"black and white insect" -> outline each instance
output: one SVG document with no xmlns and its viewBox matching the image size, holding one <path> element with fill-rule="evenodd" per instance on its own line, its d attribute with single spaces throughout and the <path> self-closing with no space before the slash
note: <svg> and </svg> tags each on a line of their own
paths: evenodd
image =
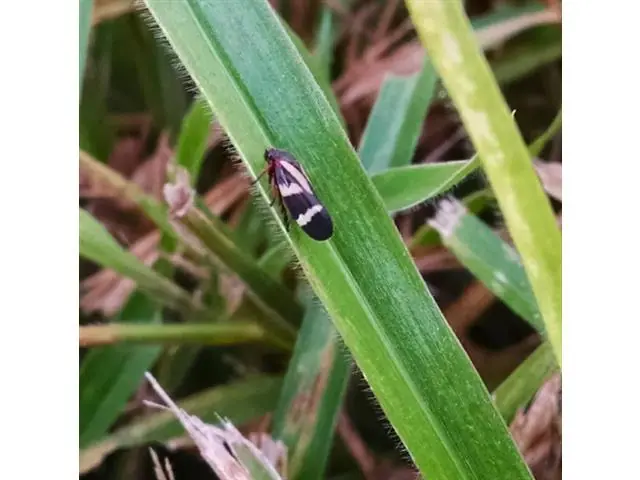
<svg viewBox="0 0 640 480">
<path fill-rule="evenodd" d="M 269 179 L 274 195 L 271 206 L 276 200 L 280 201 L 284 218 L 285 227 L 289 230 L 289 216 L 293 218 L 306 234 L 316 241 L 323 241 L 329 239 L 333 233 L 333 223 L 326 209 L 318 199 L 303 168 L 289 152 L 273 148 L 265 150 L 264 157 L 267 165 L 253 183 L 257 182 L 266 173 Z"/>
</svg>

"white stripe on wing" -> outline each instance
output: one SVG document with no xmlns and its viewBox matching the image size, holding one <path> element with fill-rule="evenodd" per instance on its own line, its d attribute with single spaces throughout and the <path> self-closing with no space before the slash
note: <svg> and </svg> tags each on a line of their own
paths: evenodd
<svg viewBox="0 0 640 480">
<path fill-rule="evenodd" d="M 284 160 L 279 162 L 279 163 L 295 180 L 308 194 L 313 194 L 310 186 L 305 176 L 294 166 L 290 163 Z"/>
<path fill-rule="evenodd" d="M 323 207 L 321 204 L 316 204 L 308 209 L 305 213 L 299 215 L 296 220 L 297 224 L 302 227 L 308 224 L 312 220 L 313 216 L 322 211 Z"/>
<path fill-rule="evenodd" d="M 282 197 L 286 197 L 303 193 L 302 189 L 297 183 L 292 183 L 288 185 L 282 184 L 277 184 L 278 189 Z"/>
</svg>

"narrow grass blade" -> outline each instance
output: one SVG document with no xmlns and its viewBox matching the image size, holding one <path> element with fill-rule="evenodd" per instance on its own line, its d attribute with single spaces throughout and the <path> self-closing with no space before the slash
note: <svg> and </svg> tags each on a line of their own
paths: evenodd
<svg viewBox="0 0 640 480">
<path fill-rule="evenodd" d="M 478 191 L 466 196 L 460 200 L 464 207 L 470 214 L 477 215 L 493 202 L 496 200 L 490 189 L 486 189 Z M 436 229 L 427 223 L 425 223 L 415 233 L 410 244 L 410 250 L 420 246 L 437 246 L 442 245 L 440 235 Z"/>
<path fill-rule="evenodd" d="M 265 252 L 259 260 L 260 267 L 273 277 L 278 280 L 284 268 L 294 260 L 295 256 L 288 243 L 284 241 L 275 245 Z"/>
<path fill-rule="evenodd" d="M 542 151 L 548 142 L 549 142 L 553 139 L 560 129 L 562 124 L 562 111 L 560 110 L 555 116 L 553 121 L 543 133 L 529 146 L 529 150 L 532 156 L 535 157 L 539 156 Z"/>
<path fill-rule="evenodd" d="M 477 218 L 467 212 L 463 205 L 455 200 L 442 200 L 434 218 L 428 223 L 439 232 L 443 242 L 465 267 L 513 311 L 533 326 L 538 332 L 544 333 L 544 323 L 541 318 L 535 298 L 517 252 L 505 242 L 485 224 Z"/>
<path fill-rule="evenodd" d="M 159 346 L 128 346 L 117 345 L 93 349 L 86 354 L 82 361 L 79 378 L 79 402 L 80 446 L 83 447 L 102 438 L 121 413 L 126 403 L 137 388 L 145 372 L 153 365 L 161 351 Z M 161 313 L 156 304 L 136 291 L 116 320 L 133 323 L 161 323 Z"/>
<path fill-rule="evenodd" d="M 202 210 L 192 208 L 184 221 L 189 223 L 188 227 L 206 248 L 209 254 L 206 258 L 238 276 L 248 288 L 252 297 L 271 312 L 276 312 L 282 327 L 286 329 L 284 325 L 285 321 L 295 324 L 301 320 L 302 312 L 292 295 L 282 285 L 275 281 L 259 267 L 254 260 L 238 247 L 232 233 L 224 223 L 209 213 L 205 205 Z M 169 221 L 167 207 L 143 192 L 139 187 L 125 179 L 116 172 L 91 158 L 88 154 L 81 152 L 80 158 L 82 168 L 97 181 L 106 183 L 117 191 L 124 197 L 133 202 L 161 229 L 164 235 L 174 239 L 179 238 Z M 192 249 L 199 258 L 204 254 L 198 249 Z M 191 248 L 191 243 L 185 239 L 186 248 Z M 195 203 L 202 205 L 202 200 L 198 199 Z"/>
<path fill-rule="evenodd" d="M 79 218 L 80 232 L 80 254 L 104 267 L 109 268 L 135 281 L 139 288 L 147 293 L 158 302 L 173 308 L 188 310 L 197 310 L 202 307 L 186 292 L 169 280 L 142 263 L 132 254 L 124 250 L 111 236 L 101 224 L 85 211 L 81 209 Z"/>
<path fill-rule="evenodd" d="M 196 99 L 183 119 L 176 146 L 175 163 L 186 171 L 190 187 L 195 189 L 207 146 L 211 129 L 212 115 L 206 100 Z M 189 345 L 166 349 L 158 364 L 158 376 L 169 391 L 181 384 L 200 351 L 200 346 Z M 178 242 L 172 231 L 166 229 L 162 233 L 160 244 L 161 248 L 167 257 L 176 251 Z M 184 319 L 185 322 L 191 322 L 199 319 L 189 316 Z M 201 328 L 205 325 L 190 325 L 186 328 Z M 167 274 L 171 273 L 170 265 L 166 265 Z M 210 278 L 214 277 L 217 273 L 210 270 Z M 174 174 L 179 173 L 168 171 L 168 176 Z M 213 310 L 217 312 L 219 310 L 208 305 Z M 216 328 L 220 325 L 207 325 Z M 186 326 L 180 324 L 178 328 Z M 207 299 L 202 300 L 206 303 Z"/>
<path fill-rule="evenodd" d="M 97 325 L 80 327 L 80 346 L 91 346 L 114 343 L 186 344 L 191 343 L 213 346 L 235 345 L 246 343 L 264 343 L 286 349 L 293 347 L 292 343 L 284 343 L 277 337 L 272 335 L 256 322 L 236 322 L 232 323 L 222 322 L 210 324 L 185 324 L 167 325 L 111 323 L 107 325 Z"/>
<path fill-rule="evenodd" d="M 282 384 L 282 377 L 257 376 L 226 385 L 217 386 L 179 401 L 178 405 L 190 414 L 198 416 L 204 422 L 217 422 L 221 416 L 228 419 L 236 424 L 240 424 L 271 412 L 275 407 Z M 179 422 L 170 412 L 162 411 L 149 414 L 135 420 L 127 426 L 120 428 L 99 442 L 91 445 L 80 452 L 80 473 L 85 473 L 100 464 L 105 457 L 117 449 L 137 446 L 155 442 L 166 442 L 185 433 Z"/>
<path fill-rule="evenodd" d="M 420 72 L 413 75 L 404 77 L 390 76 L 385 80 L 369 118 L 358 150 L 365 169 L 371 174 L 375 174 L 387 168 L 405 166 L 410 164 L 421 132 L 425 117 L 433 96 L 437 79 L 437 75 L 427 57 Z M 365 158 L 368 163 L 364 163 Z"/>
<path fill-rule="evenodd" d="M 326 74 L 325 66 L 319 59 L 314 57 L 307 49 L 304 43 L 288 25 L 286 22 L 282 22 L 282 26 L 288 34 L 290 39 L 296 48 L 298 53 L 301 57 L 307 67 L 313 75 L 318 85 L 321 89 L 327 101 L 328 101 L 336 115 L 340 118 L 340 120 L 344 125 L 344 120 L 341 116 L 339 103 L 335 95 L 329 78 Z"/>
<path fill-rule="evenodd" d="M 151 111 L 155 123 L 158 127 L 167 128 L 170 132 L 172 140 L 176 138 L 182 120 L 186 110 L 186 95 L 179 75 L 177 75 L 168 51 L 157 40 L 140 15 L 126 15 L 117 20 L 121 31 L 118 36 L 119 48 L 126 48 L 129 58 L 133 59 L 132 64 L 146 107 Z"/>
<path fill-rule="evenodd" d="M 86 68 L 86 61 L 83 75 L 79 115 L 79 138 L 80 148 L 102 161 L 106 161 L 109 155 L 114 137 L 113 129 L 106 120 L 108 112 L 107 98 L 111 90 L 113 29 L 111 25 L 105 24 L 94 28 L 91 34 L 92 42 L 87 47 L 86 57 L 91 59 L 91 68 Z"/>
<path fill-rule="evenodd" d="M 79 3 L 79 71 L 80 85 L 82 88 L 82 81 L 85 69 L 86 57 L 88 48 L 89 38 L 91 30 L 91 24 L 93 9 L 93 0 L 80 0 Z"/>
<path fill-rule="evenodd" d="M 198 98 L 193 103 L 183 121 L 177 143 L 175 158 L 177 164 L 183 167 L 188 171 L 192 184 L 195 185 L 203 162 L 211 129 L 213 117 L 212 113 L 206 99 L 202 98 Z"/>
<path fill-rule="evenodd" d="M 487 62 L 477 44 L 461 3 L 444 0 L 407 0 L 408 8 L 419 35 L 440 75 L 482 160 L 484 170 L 494 191 L 508 228 L 522 259 L 546 327 L 547 334 L 560 364 L 562 335 L 561 235 L 548 200 L 533 169 L 530 156 Z"/>
<path fill-rule="evenodd" d="M 486 50 L 502 45 L 508 40 L 526 31 L 539 26 L 559 23 L 560 18 L 557 12 L 540 2 L 531 2 L 523 5 L 504 5 L 487 14 L 473 18 L 470 23 L 474 30 L 477 42 Z"/>
<path fill-rule="evenodd" d="M 252 198 L 242 215 L 234 231 L 234 235 L 243 250 L 255 256 L 257 249 L 265 243 L 265 238 L 268 234 L 267 228 L 264 221 L 264 213 L 261 212 L 255 200 Z M 266 238 L 267 242 L 272 239 Z"/>
<path fill-rule="evenodd" d="M 449 190 L 481 165 L 477 156 L 468 161 L 455 161 L 443 163 L 423 164 L 392 168 L 374 175 L 371 180 L 381 196 L 388 211 L 392 213 L 408 209 L 428 200 Z"/>
<path fill-rule="evenodd" d="M 548 65 L 559 60 L 562 55 L 562 36 L 559 30 L 556 35 L 533 42 L 530 41 L 524 42 L 520 45 L 510 47 L 507 52 L 492 62 L 492 69 L 497 81 L 502 85 L 506 85 L 525 77 L 543 66 Z"/>
<path fill-rule="evenodd" d="M 83 171 L 92 181 L 108 186 L 121 197 L 137 205 L 144 214 L 150 219 L 165 233 L 170 234 L 175 239 L 176 235 L 168 220 L 168 211 L 167 207 L 151 196 L 147 194 L 136 184 L 128 180 L 114 170 L 103 164 L 94 158 L 88 153 L 81 150 L 79 155 L 80 159 L 80 166 Z"/>
<path fill-rule="evenodd" d="M 544 382 L 558 367 L 551 347 L 548 342 L 544 342 L 494 391 L 494 401 L 498 409 L 507 423 L 511 423 L 518 409 L 526 405 L 535 394 Z"/>
<path fill-rule="evenodd" d="M 254 174 L 264 168 L 263 151 L 272 145 L 290 151 L 304 166 L 315 189 L 332 216 L 335 228 L 331 241 L 320 243 L 308 238 L 294 225 L 288 234 L 279 218 L 275 219 L 289 240 L 308 279 L 326 308 L 393 425 L 420 469 L 431 478 L 529 478 L 529 473 L 481 381 L 444 319 L 418 272 L 380 198 L 373 187 L 329 103 L 266 1 L 250 0 L 243 3 L 243 10 L 229 9 L 225 3 L 191 0 L 180 2 L 146 0 L 150 10 L 191 75 L 195 79 L 249 170 Z M 271 200 L 265 181 L 259 189 L 266 202 Z"/>
<path fill-rule="evenodd" d="M 286 335 L 294 335 L 295 330 L 294 326 L 299 324 L 302 314 L 301 308 L 286 288 L 281 284 L 277 282 L 256 264 L 254 260 L 232 241 L 223 222 L 214 217 L 208 217 L 197 209 L 192 209 L 182 220 L 183 224 L 202 241 L 203 245 L 219 259 L 223 259 L 223 266 L 242 280 L 247 287 L 247 294 L 273 321 L 271 326 Z"/>
<path fill-rule="evenodd" d="M 274 417 L 272 430 L 274 438 L 282 440 L 288 448 L 288 479 L 318 479 L 323 478 L 331 447 L 334 430 L 348 378 L 351 363 L 348 354 L 343 351 L 340 339 L 323 307 L 311 294 L 307 294 L 307 309 L 285 380 L 283 388 Z"/>
</svg>

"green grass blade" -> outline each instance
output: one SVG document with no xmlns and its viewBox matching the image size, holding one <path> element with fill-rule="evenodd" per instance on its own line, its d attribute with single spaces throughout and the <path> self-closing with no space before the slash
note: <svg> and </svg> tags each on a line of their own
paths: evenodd
<svg viewBox="0 0 640 480">
<path fill-rule="evenodd" d="M 326 73 L 325 66 L 320 59 L 313 56 L 307 49 L 304 43 L 290 27 L 283 21 L 282 26 L 289 36 L 291 40 L 305 64 L 310 71 L 337 116 L 340 117 L 340 121 L 344 124 L 344 120 L 341 116 L 341 112 L 339 103 L 335 95 L 330 81 Z"/>
<path fill-rule="evenodd" d="M 268 318 L 273 320 L 271 326 L 287 335 L 293 335 L 296 330 L 292 327 L 299 324 L 302 314 L 301 307 L 286 288 L 258 266 L 255 261 L 232 240 L 225 224 L 220 220 L 214 217 L 208 217 L 199 210 L 193 209 L 182 219 L 183 224 L 202 241 L 209 251 L 214 253 L 217 258 L 222 259 L 225 268 L 239 277 L 247 287 L 247 295 L 266 313 Z"/>
<path fill-rule="evenodd" d="M 266 251 L 259 260 L 260 267 L 276 279 L 279 279 L 282 272 L 286 267 L 289 264 L 294 260 L 295 256 L 288 243 L 284 241 L 276 244 Z"/>
<path fill-rule="evenodd" d="M 478 214 L 496 200 L 490 189 L 486 189 L 478 191 L 466 196 L 460 200 L 468 212 L 474 215 Z M 416 232 L 413 237 L 410 246 L 410 250 L 420 246 L 437 246 L 442 245 L 440 235 L 436 229 L 427 223 L 424 223 Z"/>
<path fill-rule="evenodd" d="M 93 0 L 80 0 L 79 3 L 79 71 L 80 85 L 82 88 L 82 80 L 84 75 L 87 52 L 91 27 L 93 8 Z"/>
<path fill-rule="evenodd" d="M 111 323 L 107 325 L 99 325 L 80 327 L 80 345 L 95 345 L 107 343 L 119 343 L 184 344 L 192 343 L 213 346 L 235 345 L 245 343 L 264 343 L 286 349 L 290 349 L 294 345 L 282 341 L 256 322 L 248 322 L 221 322 L 209 324 L 183 324 L 165 325 L 143 324 Z"/>
<path fill-rule="evenodd" d="M 446 192 L 479 167 L 480 162 L 477 156 L 468 161 L 456 161 L 441 163 L 411 165 L 393 168 L 373 175 L 372 180 L 388 211 L 392 213 L 408 209 L 429 199 Z"/>
<path fill-rule="evenodd" d="M 272 430 L 274 438 L 282 440 L 288 448 L 288 479 L 318 479 L 323 478 L 330 451 L 335 425 L 341 406 L 350 368 L 350 360 L 343 350 L 338 336 L 329 317 L 323 307 L 313 295 L 307 295 L 307 309 L 285 380 L 283 388 L 274 417 Z"/>
<path fill-rule="evenodd" d="M 89 154 L 81 150 L 80 153 L 80 165 L 84 172 L 95 182 L 106 185 L 118 193 L 118 195 L 130 201 L 138 206 L 142 212 L 160 228 L 164 232 L 176 238 L 176 235 L 168 220 L 168 211 L 167 207 L 151 196 L 147 194 L 136 184 L 128 180 L 114 170 L 98 161 Z"/>
<path fill-rule="evenodd" d="M 493 189 L 511 235 L 520 254 L 545 323 L 548 337 L 561 366 L 562 316 L 561 235 L 548 200 L 531 164 L 531 158 L 487 62 L 477 44 L 461 3 L 444 0 L 432 0 L 428 2 L 417 0 L 407 0 L 408 8 L 419 35 L 440 75 L 482 160 L 484 170 Z"/>
<path fill-rule="evenodd" d="M 529 473 L 481 381 L 430 296 L 380 198 L 375 191 L 336 116 L 268 4 L 262 0 L 244 1 L 242 10 L 228 8 L 225 3 L 190 0 L 182 2 L 147 0 L 148 6 L 180 58 L 201 89 L 249 170 L 254 174 L 264 167 L 263 152 L 269 145 L 284 148 L 296 156 L 305 167 L 315 189 L 333 217 L 336 232 L 330 242 L 313 242 L 294 226 L 288 236 L 305 273 L 397 431 L 420 469 L 432 478 L 529 478 Z M 265 199 L 271 200 L 264 183 L 259 190 Z"/>
<path fill-rule="evenodd" d="M 548 342 L 544 342 L 494 391 L 494 401 L 498 409 L 507 423 L 511 422 L 518 409 L 527 404 L 550 375 L 558 369 L 551 346 Z"/>
<path fill-rule="evenodd" d="M 424 120 L 435 90 L 437 75 L 431 63 L 426 58 L 421 71 L 413 75 L 404 77 L 392 76 L 386 78 L 369 118 L 358 150 L 365 169 L 371 174 L 375 174 L 387 168 L 404 166 L 410 164 L 421 132 Z M 365 158 L 368 163 L 364 163 Z"/>
<path fill-rule="evenodd" d="M 80 209 L 79 223 L 80 227 L 80 254 L 104 267 L 112 269 L 118 273 L 134 280 L 140 289 L 146 292 L 156 300 L 170 307 L 186 310 L 196 310 L 200 307 L 190 295 L 172 282 L 166 278 L 145 265 L 129 252 L 124 250 L 111 236 L 104 227 L 85 211 Z"/>
<path fill-rule="evenodd" d="M 282 377 L 257 376 L 238 381 L 227 385 L 217 386 L 186 398 L 177 403 L 191 415 L 196 415 L 203 421 L 209 423 L 217 422 L 220 416 L 225 417 L 236 424 L 240 424 L 266 414 L 275 408 L 282 383 Z M 128 425 L 120 428 L 99 442 L 91 445 L 80 452 L 80 472 L 84 473 L 99 465 L 104 458 L 117 449 L 137 446 L 155 442 L 166 442 L 172 438 L 183 435 L 185 431 L 171 412 L 162 411 L 149 414 L 134 421 Z"/>
<path fill-rule="evenodd" d="M 536 70 L 544 66 L 557 61 L 562 57 L 562 36 L 560 31 L 551 38 L 540 39 L 534 42 L 528 41 L 516 46 L 511 47 L 505 54 L 496 59 L 492 63 L 492 69 L 497 81 L 502 85 L 506 85 L 529 75 Z"/>
<path fill-rule="evenodd" d="M 159 346 L 128 346 L 116 345 L 90 350 L 83 359 L 80 370 L 79 381 L 80 388 L 79 399 L 80 446 L 83 447 L 102 438 L 118 417 L 129 399 L 138 386 L 145 372 L 153 365 L 161 351 Z M 118 317 L 119 321 L 131 323 L 160 323 L 161 314 L 157 306 L 147 297 L 135 292 Z"/>
<path fill-rule="evenodd" d="M 79 117 L 79 137 L 80 148 L 89 152 L 95 157 L 102 161 L 106 161 L 111 151 L 115 131 L 107 121 L 108 109 L 107 102 L 111 87 L 113 55 L 113 29 L 111 24 L 102 24 L 94 28 L 91 34 L 92 42 L 88 46 L 87 57 L 91 57 L 91 68 L 85 68 L 80 100 Z"/>
<path fill-rule="evenodd" d="M 172 64 L 172 60 L 165 47 L 157 41 L 153 33 L 140 15 L 125 15 L 119 19 L 120 33 L 119 38 L 122 42 L 119 48 L 126 48 L 129 58 L 133 59 L 133 67 L 145 105 L 151 112 L 156 126 L 169 129 L 172 139 L 175 139 L 186 109 L 186 95 L 180 78 Z"/>
<path fill-rule="evenodd" d="M 503 240 L 484 223 L 470 213 L 456 200 L 443 200 L 435 217 L 428 223 L 439 231 L 443 242 L 464 266 L 515 313 L 531 324 L 539 332 L 544 333 L 544 325 L 533 293 L 517 252 Z"/>
<path fill-rule="evenodd" d="M 191 187 L 195 188 L 203 161 L 211 129 L 212 115 L 206 100 L 196 99 L 183 119 L 175 151 L 175 163 L 186 170 Z M 158 376 L 169 391 L 181 384 L 202 347 L 190 345 L 166 349 L 158 365 Z M 176 251 L 178 242 L 172 231 L 165 229 L 161 235 L 160 246 L 167 257 Z M 172 274 L 173 268 L 169 265 L 162 266 L 159 259 L 158 268 L 166 268 L 166 275 Z M 192 317 L 186 317 L 184 321 L 189 322 L 196 320 Z M 168 171 L 166 176 L 170 177 L 177 172 Z M 182 325 L 177 327 L 193 328 L 193 325 L 186 326 Z M 209 274 L 212 278 L 216 274 L 210 270 Z M 145 328 L 157 328 L 154 326 L 145 326 Z M 203 327 L 203 325 L 196 325 L 195 328 Z M 214 329 L 220 325 L 213 325 Z"/>
<path fill-rule="evenodd" d="M 552 122 L 544 132 L 529 146 L 529 150 L 532 156 L 535 157 L 539 156 L 546 144 L 550 142 L 560 130 L 562 123 L 562 112 L 560 109 L 554 118 Z"/>
<path fill-rule="evenodd" d="M 183 167 L 188 171 L 192 185 L 195 185 L 203 162 L 213 119 L 212 113 L 206 99 L 202 98 L 198 98 L 193 103 L 183 121 L 177 143 L 175 157 L 177 164 Z"/>
<path fill-rule="evenodd" d="M 261 269 L 257 263 L 238 246 L 238 242 L 233 238 L 233 234 L 224 223 L 214 216 L 203 206 L 201 210 L 192 208 L 187 216 L 182 220 L 189 223 L 188 227 L 200 240 L 209 253 L 207 259 L 223 267 L 240 278 L 248 288 L 250 295 L 269 313 L 274 313 L 274 322 L 280 324 L 285 330 L 290 329 L 283 324 L 290 322 L 296 325 L 302 317 L 302 311 L 290 292 Z M 87 173 L 97 181 L 108 184 L 122 196 L 136 204 L 162 231 L 166 242 L 177 237 L 173 227 L 169 222 L 167 207 L 145 193 L 138 187 L 108 167 L 97 162 L 84 152 L 80 152 L 81 164 Z M 196 204 L 203 205 L 202 200 L 198 197 Z"/>
</svg>

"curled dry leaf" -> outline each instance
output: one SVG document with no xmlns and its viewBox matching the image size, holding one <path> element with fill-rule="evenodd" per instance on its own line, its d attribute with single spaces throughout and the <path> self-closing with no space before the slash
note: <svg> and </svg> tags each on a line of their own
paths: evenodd
<svg viewBox="0 0 640 480">
<path fill-rule="evenodd" d="M 542 386 L 527 409 L 523 409 L 518 412 L 510 427 L 511 432 L 515 441 L 535 476 L 537 480 L 561 480 L 562 447 L 561 410 L 561 378 L 560 373 L 556 373 Z"/>
<path fill-rule="evenodd" d="M 388 74 L 401 75 L 410 75 L 418 72 L 422 67 L 424 60 L 424 50 L 420 42 L 416 40 L 407 42 L 395 49 L 390 48 L 405 34 L 407 26 L 403 24 L 384 37 L 375 36 L 376 41 L 366 41 L 370 47 L 356 60 L 356 54 L 347 55 L 347 59 L 351 59 L 343 74 L 334 83 L 334 88 L 343 108 L 347 108 L 363 99 L 371 103 L 376 98 L 384 80 Z M 560 17 L 556 9 L 549 9 L 541 11 L 529 12 L 477 30 L 476 35 L 479 43 L 483 49 L 489 49 L 499 45 L 518 34 L 533 27 L 541 25 L 559 23 Z M 362 43 L 361 39 L 353 40 L 353 44 Z"/>
<path fill-rule="evenodd" d="M 146 377 L 156 393 L 164 403 L 164 406 L 149 402 L 145 402 L 150 406 L 168 409 L 175 415 L 194 442 L 201 456 L 218 476 L 222 479 L 251 480 L 252 477 L 248 468 L 243 464 L 243 460 L 259 463 L 265 473 L 274 480 L 281 478 L 267 457 L 261 450 L 248 440 L 228 421 L 221 419 L 221 426 L 219 427 L 205 423 L 197 417 L 189 414 L 179 407 L 162 388 L 151 374 L 147 372 Z M 273 452 L 277 453 L 282 451 L 283 446 L 277 446 L 267 452 L 272 456 Z"/>
<path fill-rule="evenodd" d="M 194 203 L 195 193 L 193 188 L 191 187 L 189 175 L 185 168 L 176 168 L 175 183 L 166 183 L 163 188 L 164 199 L 169 207 L 169 213 L 174 218 L 180 218 L 185 216 Z"/>
<path fill-rule="evenodd" d="M 562 202 L 562 164 L 558 162 L 543 162 L 539 160 L 534 160 L 534 166 L 546 192 L 554 198 Z"/>
</svg>

